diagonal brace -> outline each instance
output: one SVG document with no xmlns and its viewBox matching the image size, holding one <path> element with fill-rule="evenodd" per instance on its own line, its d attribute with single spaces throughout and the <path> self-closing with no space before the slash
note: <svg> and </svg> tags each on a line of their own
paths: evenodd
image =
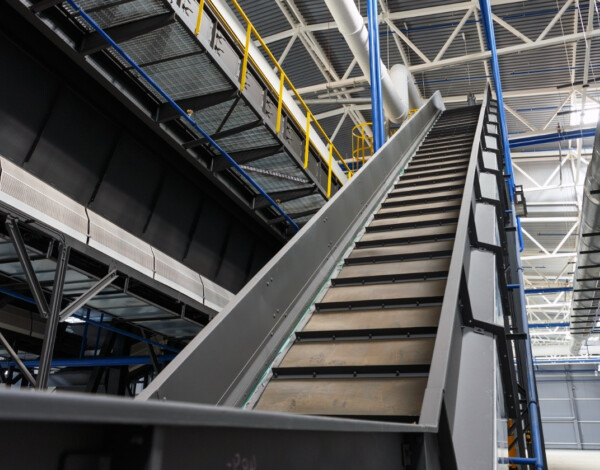
<svg viewBox="0 0 600 470">
<path fill-rule="evenodd" d="M 24 375 L 31 385 L 36 386 L 36 381 L 33 377 L 30 372 L 24 364 L 1 332 L 0 333 L 0 341 L 20 370 L 23 375 Z"/>
<path fill-rule="evenodd" d="M 93 286 L 81 295 L 68 306 L 60 312 L 60 321 L 63 321 L 75 313 L 100 292 L 114 281 L 118 276 L 117 271 L 112 269 L 105 277 L 101 279 Z"/>
<path fill-rule="evenodd" d="M 24 271 L 25 277 L 39 311 L 43 318 L 48 318 L 49 312 L 48 304 L 28 254 L 16 219 L 7 216 L 5 224 L 9 235 Z"/>
</svg>

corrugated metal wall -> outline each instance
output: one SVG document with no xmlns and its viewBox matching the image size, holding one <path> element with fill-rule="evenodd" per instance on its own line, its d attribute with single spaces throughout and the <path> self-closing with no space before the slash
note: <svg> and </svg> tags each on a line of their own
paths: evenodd
<svg viewBox="0 0 600 470">
<path fill-rule="evenodd" d="M 550 448 L 594 450 L 600 449 L 600 377 L 597 370 L 598 364 L 582 364 L 576 366 L 554 367 L 550 370 L 541 370 L 537 372 L 537 381 L 546 447 Z"/>
</svg>

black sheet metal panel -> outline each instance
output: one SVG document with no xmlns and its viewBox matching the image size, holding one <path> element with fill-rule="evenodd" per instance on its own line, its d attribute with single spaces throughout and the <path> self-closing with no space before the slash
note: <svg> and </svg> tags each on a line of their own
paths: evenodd
<svg viewBox="0 0 600 470">
<path fill-rule="evenodd" d="M 180 173 L 169 170 L 166 174 L 159 193 L 152 210 L 152 214 L 148 221 L 147 226 L 142 238 L 151 245 L 179 260 L 183 259 L 202 204 L 201 193 L 190 182 L 188 178 Z"/>
<path fill-rule="evenodd" d="M 300 318 L 329 277 L 330 273 L 394 182 L 443 108 L 440 94 L 435 94 L 378 153 L 303 228 L 259 273 L 197 337 L 187 346 L 139 396 L 141 400 L 152 398 L 229 405 L 241 405 L 280 347 L 295 327 Z"/>
<path fill-rule="evenodd" d="M 151 208 L 159 193 L 164 176 L 166 164 L 156 153 L 152 152 L 138 140 L 134 139 L 131 135 L 125 134 L 118 140 L 103 178 L 98 186 L 97 191 L 90 203 L 90 208 L 138 237 L 142 235 L 152 213 Z"/>
<path fill-rule="evenodd" d="M 39 136 L 23 166 L 28 171 L 62 192 L 77 201 L 89 201 L 100 178 L 107 161 L 114 149 L 118 133 L 117 125 L 106 116 L 90 108 L 91 104 L 68 88 L 63 86 L 58 95 L 48 119 L 40 132 Z M 87 108 L 88 112 L 80 112 Z"/>
<path fill-rule="evenodd" d="M 39 131 L 44 125 L 50 113 L 62 85 L 59 78 L 48 74 L 41 64 L 32 60 L 13 44 L 4 37 L 0 30 L 0 53 L 2 68 L 0 75 L 0 143 L 3 154 L 12 155 L 11 159 L 18 164 L 23 164 L 32 149 L 32 144 L 36 141 Z M 27 94 L 18 92 L 18 90 L 27 90 Z"/>
<path fill-rule="evenodd" d="M 205 177 L 184 160 L 173 157 L 173 150 L 118 101 L 88 77 L 3 2 L 0 6 L 0 62 L 3 66 L 0 78 L 0 154 L 18 164 L 83 205 L 214 281 L 218 274 L 222 286 L 236 292 L 272 255 L 283 244 L 271 232 L 230 200 Z M 240 243 L 250 252 L 241 257 Z M 231 235 L 232 229 L 243 236 Z"/>
</svg>

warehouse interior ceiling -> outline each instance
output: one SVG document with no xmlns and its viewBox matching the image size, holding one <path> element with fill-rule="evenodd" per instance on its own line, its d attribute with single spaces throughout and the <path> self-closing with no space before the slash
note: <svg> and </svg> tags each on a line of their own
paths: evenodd
<svg viewBox="0 0 600 470">
<path fill-rule="evenodd" d="M 528 215 L 522 218 L 524 249 L 522 253 L 526 289 L 572 288 L 576 257 L 583 184 L 600 107 L 600 86 L 596 78 L 600 70 L 600 19 L 598 3 L 593 0 L 492 0 L 492 8 L 508 127 L 517 184 L 523 186 L 528 205 Z M 343 154 L 350 157 L 350 133 L 354 125 L 371 120 L 368 82 L 338 30 L 324 2 L 309 0 L 278 0 L 240 3 L 303 97 Z M 383 63 L 389 67 L 399 63 L 409 67 L 425 99 L 439 89 L 448 108 L 464 105 L 470 92 L 480 98 L 486 83 L 492 82 L 487 47 L 477 1 L 453 2 L 426 0 L 417 3 L 406 0 L 379 0 L 381 50 Z M 572 292 L 527 296 L 534 351 L 538 359 L 568 355 L 569 327 Z M 600 352 L 599 336 L 592 334 L 581 354 Z M 355 0 L 366 22 L 367 0 Z M 586 138 L 573 138 L 574 131 L 580 131 Z"/>
</svg>

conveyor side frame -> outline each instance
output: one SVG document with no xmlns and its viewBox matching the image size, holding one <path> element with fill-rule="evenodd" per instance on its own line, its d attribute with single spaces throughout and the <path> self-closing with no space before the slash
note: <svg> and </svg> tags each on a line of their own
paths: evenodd
<svg viewBox="0 0 600 470">
<path fill-rule="evenodd" d="M 315 297 L 351 241 L 363 226 L 444 108 L 440 94 L 436 93 L 348 184 L 327 203 L 321 210 L 241 291 L 213 322 L 199 334 L 141 395 L 140 399 L 157 398 L 189 402 L 238 406 L 244 402 L 251 387 L 255 384 Z M 210 377 L 210 380 L 189 380 L 193 377 Z"/>
</svg>

